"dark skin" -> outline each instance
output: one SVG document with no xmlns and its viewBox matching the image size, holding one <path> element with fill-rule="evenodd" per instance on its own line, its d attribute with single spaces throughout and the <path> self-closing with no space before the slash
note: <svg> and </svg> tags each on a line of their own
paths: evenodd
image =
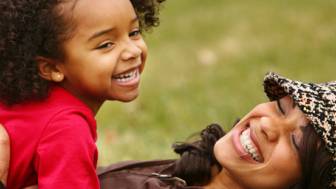
<svg viewBox="0 0 336 189">
<path fill-rule="evenodd" d="M 0 179 L 2 183 L 6 186 L 7 181 L 7 177 L 9 168 L 10 152 L 10 140 L 6 130 L 5 129 L 1 123 L 0 125 Z M 37 186 L 28 186 L 30 187 L 26 187 L 23 189 L 37 189 Z"/>
<path fill-rule="evenodd" d="M 9 167 L 10 151 L 10 147 L 9 138 L 7 133 L 3 126 L 0 123 L 0 178 L 1 182 L 5 184 L 6 186 L 7 174 Z"/>
<path fill-rule="evenodd" d="M 67 82 L 77 71 L 73 72 L 70 70 L 76 70 L 69 66 L 68 62 L 74 62 L 74 56 L 69 56 L 70 52 L 66 50 L 67 54 L 63 54 L 65 50 L 65 46 L 70 49 L 74 49 L 73 43 L 70 44 L 71 39 L 78 33 L 76 29 L 80 29 L 80 31 L 88 31 L 88 28 L 81 28 L 89 23 L 73 24 L 72 13 L 77 15 L 78 8 L 91 1 L 78 0 L 64 1 L 52 0 L 30 1 L 0 1 L 0 7 L 1 13 L 0 20 L 0 33 L 2 37 L 0 40 L 0 58 L 2 62 L 0 65 L 0 88 L 5 88 L 5 90 L 0 90 L 0 97 L 3 104 L 11 105 L 27 101 L 35 101 L 43 99 L 47 97 L 50 86 L 56 83 L 67 89 L 84 102 L 95 112 L 97 111 L 106 96 L 94 100 L 89 93 L 73 89 L 71 82 Z M 118 60 L 104 58 L 104 62 L 109 65 L 123 62 L 122 66 L 117 67 L 113 67 L 109 71 L 108 83 L 110 82 L 112 73 L 114 75 L 130 71 L 138 65 L 140 73 L 142 71 L 145 60 L 145 46 L 139 31 L 146 31 L 159 24 L 158 14 L 159 12 L 159 4 L 165 0 L 130 0 L 128 1 L 112 1 L 113 2 L 127 4 L 128 12 L 123 12 L 128 22 L 121 21 L 117 18 L 118 23 L 110 22 L 111 18 L 105 19 L 106 23 L 103 23 L 104 28 L 98 28 L 88 27 L 93 29 L 102 30 L 106 28 L 113 28 L 115 33 L 107 32 L 106 38 L 116 40 L 121 48 L 116 49 L 121 53 L 114 53 L 121 56 L 112 56 Z M 3 129 L 0 134 L 0 178 L 3 183 L 6 183 L 7 173 L 9 165 L 9 142 L 8 137 Z M 119 94 L 112 100 L 128 101 L 133 100 L 137 95 L 137 87 L 138 81 L 131 84 L 122 86 L 112 92 Z M 97 54 L 102 55 L 101 49 L 108 49 L 112 43 L 101 43 L 99 53 L 94 47 L 86 49 L 91 54 Z M 98 15 L 102 17 L 106 15 L 113 16 L 117 11 L 107 10 L 104 14 L 99 10 Z M 78 82 L 73 76 L 71 80 L 81 84 L 86 82 L 82 79 Z M 104 38 L 98 38 L 103 41 L 94 41 L 97 42 L 109 41 Z M 120 88 L 125 89 L 120 96 Z M 2 145 L 8 146 L 5 152 Z M 102 5 L 101 8 L 108 9 L 106 5 Z M 92 69 L 88 69 L 90 74 L 93 74 Z M 100 1 L 106 3 L 110 3 L 110 1 Z M 67 64 L 64 64 L 63 60 L 67 60 Z M 66 15 L 67 11 L 72 11 Z M 93 18 L 91 13 L 89 18 Z M 16 87 L 12 87 L 14 82 Z M 76 53 L 79 57 L 83 56 Z M 91 83 L 92 78 L 88 79 Z M 66 45 L 64 41 L 69 42 Z M 101 70 L 105 72 L 106 68 Z M 128 14 L 131 10 L 132 14 Z M 83 70 L 82 66 L 79 70 Z M 83 21 L 82 17 L 79 20 Z"/>
</svg>

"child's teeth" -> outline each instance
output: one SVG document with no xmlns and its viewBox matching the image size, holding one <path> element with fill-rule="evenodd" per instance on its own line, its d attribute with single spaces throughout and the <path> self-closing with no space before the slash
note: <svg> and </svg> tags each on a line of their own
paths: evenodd
<svg viewBox="0 0 336 189">
<path fill-rule="evenodd" d="M 115 80 L 119 82 L 125 82 L 129 81 L 133 79 L 137 76 L 138 72 L 138 70 L 134 70 L 134 71 L 124 74 L 119 75 L 114 77 Z"/>
</svg>

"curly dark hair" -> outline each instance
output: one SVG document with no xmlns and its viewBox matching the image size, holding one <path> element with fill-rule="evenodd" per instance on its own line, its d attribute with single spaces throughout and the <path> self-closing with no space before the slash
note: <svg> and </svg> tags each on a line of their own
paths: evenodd
<svg viewBox="0 0 336 189">
<path fill-rule="evenodd" d="M 200 135 L 200 139 L 190 143 L 189 142 L 175 143 L 173 146 L 175 153 L 179 154 L 181 158 L 176 161 L 173 176 L 179 177 L 186 181 L 189 186 L 195 186 L 204 185 L 208 184 L 213 176 L 211 172 L 213 166 L 217 166 L 220 171 L 221 167 L 214 155 L 213 150 L 215 144 L 219 139 L 225 135 L 225 133 L 219 124 L 211 124 L 201 131 Z"/>
<path fill-rule="evenodd" d="M 0 37 L 0 100 L 4 103 L 10 105 L 15 104 L 29 100 L 37 100 L 45 98 L 49 92 L 50 82 L 39 76 L 36 57 L 41 56 L 51 58 L 61 59 L 63 54 L 61 46 L 62 42 L 71 37 L 76 26 L 71 21 L 70 14 L 65 15 L 64 11 L 59 11 L 58 8 L 61 3 L 66 3 L 70 2 L 76 4 L 77 0 L 0 0 Z M 141 30 L 148 31 L 154 26 L 158 26 L 159 22 L 158 13 L 159 15 L 160 5 L 164 0 L 130 0 L 139 18 Z"/>
</svg>

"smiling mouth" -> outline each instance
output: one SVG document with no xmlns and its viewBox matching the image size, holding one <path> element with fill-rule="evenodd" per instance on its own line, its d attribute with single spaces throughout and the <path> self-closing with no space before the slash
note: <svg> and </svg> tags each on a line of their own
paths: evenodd
<svg viewBox="0 0 336 189">
<path fill-rule="evenodd" d="M 139 68 L 137 68 L 133 70 L 128 72 L 116 75 L 111 78 L 113 79 L 120 83 L 126 83 L 131 81 L 135 79 L 139 76 Z"/>
<path fill-rule="evenodd" d="M 252 129 L 248 128 L 247 129 L 243 131 L 239 137 L 240 142 L 245 152 L 247 152 L 246 156 L 247 155 L 251 157 L 250 158 L 254 159 L 253 160 L 260 163 L 263 162 L 263 158 L 259 151 L 257 146 L 253 141 L 251 138 L 251 133 L 250 135 L 251 130 Z"/>
</svg>

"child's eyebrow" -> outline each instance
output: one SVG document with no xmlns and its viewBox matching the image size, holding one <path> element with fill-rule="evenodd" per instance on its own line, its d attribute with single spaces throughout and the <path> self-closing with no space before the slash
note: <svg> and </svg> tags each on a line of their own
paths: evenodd
<svg viewBox="0 0 336 189">
<path fill-rule="evenodd" d="M 140 19 L 137 17 L 136 17 L 132 19 L 131 22 L 132 23 L 136 22 Z"/>
<path fill-rule="evenodd" d="M 115 29 L 113 28 L 108 28 L 110 29 L 106 29 L 95 33 L 88 39 L 88 43 L 89 42 L 95 38 L 96 38 L 107 33 L 109 33 L 113 31 Z M 138 17 L 136 17 L 132 19 L 130 23 L 132 24 L 138 21 L 139 20 Z"/>
<path fill-rule="evenodd" d="M 108 28 L 110 29 L 106 29 L 95 33 L 88 39 L 88 42 L 94 39 L 95 38 L 96 38 L 105 34 L 108 33 L 112 32 L 114 29 L 115 28 Z"/>
</svg>

